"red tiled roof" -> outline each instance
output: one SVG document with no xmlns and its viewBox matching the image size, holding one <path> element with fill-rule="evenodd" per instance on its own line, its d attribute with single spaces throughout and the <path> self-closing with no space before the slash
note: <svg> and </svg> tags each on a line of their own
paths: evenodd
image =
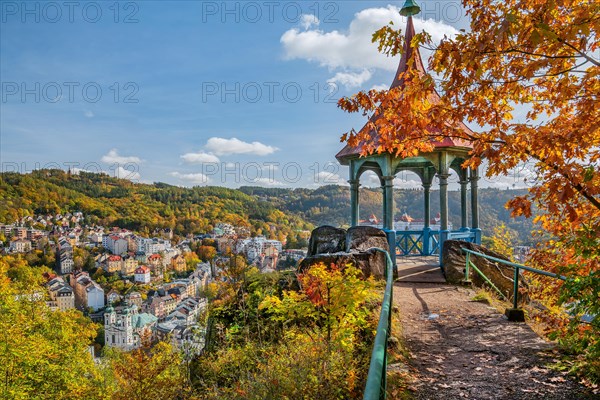
<svg viewBox="0 0 600 400">
<path fill-rule="evenodd" d="M 150 273 L 150 269 L 146 266 L 140 266 L 135 270 L 135 274 L 143 274 Z"/>
<path fill-rule="evenodd" d="M 403 73 L 407 71 L 410 66 L 408 60 L 414 55 L 414 62 L 411 68 L 416 68 L 417 72 L 420 76 L 426 75 L 426 71 L 418 47 L 413 49 L 410 45 L 415 33 L 412 17 L 408 17 L 406 32 L 405 47 L 394 80 L 389 89 L 404 87 L 404 81 L 398 77 Z M 339 161 L 349 158 L 359 157 L 365 144 L 360 144 L 354 147 L 347 145 L 335 156 Z M 455 147 L 473 147 L 470 143 L 459 139 L 445 138 L 442 142 L 434 141 L 432 143 L 436 148 Z M 368 129 L 370 136 L 376 138 L 377 132 L 371 128 L 372 124 L 367 124 L 361 129 L 361 133 Z M 429 100 L 433 103 L 441 101 L 438 93 L 434 92 Z M 464 123 L 460 122 L 457 126 L 469 134 L 473 133 Z M 380 117 L 374 115 L 369 122 L 374 122 Z"/>
</svg>

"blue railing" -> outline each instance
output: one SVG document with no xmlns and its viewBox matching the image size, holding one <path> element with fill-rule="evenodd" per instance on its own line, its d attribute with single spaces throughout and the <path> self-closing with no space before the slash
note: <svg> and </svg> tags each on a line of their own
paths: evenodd
<svg viewBox="0 0 600 400">
<path fill-rule="evenodd" d="M 374 248 L 375 250 L 386 254 L 386 268 L 385 272 L 386 280 L 386 285 L 378 325 L 371 357 L 368 375 L 363 398 L 365 400 L 381 400 L 386 398 L 387 380 L 386 376 L 387 368 L 387 344 L 391 330 L 391 316 L 393 297 L 393 270 L 394 264 L 388 252 L 382 249 Z"/>
<path fill-rule="evenodd" d="M 442 267 L 442 256 L 441 252 L 445 240 L 459 240 L 467 242 L 480 244 L 481 238 L 481 230 L 465 228 L 455 231 L 446 231 L 433 230 L 429 228 L 425 228 L 422 230 L 405 230 L 393 231 L 395 239 L 389 244 L 395 243 L 395 256 L 426 256 L 439 255 L 439 263 Z M 389 231 L 387 231 L 389 238 Z"/>
<path fill-rule="evenodd" d="M 439 239 L 440 231 L 427 228 L 420 230 L 412 230 L 396 231 L 396 255 L 403 256 L 427 256 L 437 254 L 439 250 Z"/>
</svg>

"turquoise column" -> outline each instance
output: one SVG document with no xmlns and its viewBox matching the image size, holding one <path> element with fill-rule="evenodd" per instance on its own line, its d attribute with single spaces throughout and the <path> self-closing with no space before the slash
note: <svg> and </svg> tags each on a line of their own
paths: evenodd
<svg viewBox="0 0 600 400">
<path fill-rule="evenodd" d="M 384 221 L 383 228 L 387 230 L 394 230 L 393 221 L 394 212 L 393 191 L 393 182 L 394 176 L 388 176 L 382 176 L 383 186 L 384 208 Z"/>
<path fill-rule="evenodd" d="M 353 227 L 358 225 L 359 221 L 359 192 L 360 184 L 358 179 L 348 181 L 350 185 L 351 203 L 351 226 Z"/>
<path fill-rule="evenodd" d="M 423 183 L 424 193 L 424 219 L 423 242 L 423 255 L 430 255 L 432 251 L 431 240 L 431 232 L 430 223 L 431 217 L 430 200 L 430 193 L 431 183 Z"/>
<path fill-rule="evenodd" d="M 462 173 L 460 182 L 461 206 L 461 230 L 468 230 L 468 223 L 467 202 L 467 188 L 468 182 L 467 178 L 466 173 Z"/>
<path fill-rule="evenodd" d="M 472 229 L 475 233 L 475 242 L 480 245 L 481 242 L 481 230 L 479 227 L 479 218 L 478 195 L 478 184 L 479 176 L 477 167 L 470 170 L 470 176 L 469 180 L 471 185 L 471 207 Z"/>
<path fill-rule="evenodd" d="M 448 238 L 449 234 L 448 225 L 448 197 L 447 193 L 448 183 L 448 177 L 449 177 L 447 165 L 442 165 L 439 174 L 438 174 L 440 190 L 440 224 L 439 247 L 439 263 L 442 270 L 444 269 L 442 260 L 443 256 L 443 247 L 444 243 Z"/>
<path fill-rule="evenodd" d="M 430 228 L 431 213 L 430 204 L 430 192 L 431 184 L 423 184 L 424 192 L 424 226 L 426 229 Z"/>
<path fill-rule="evenodd" d="M 440 228 L 443 232 L 448 230 L 448 196 L 447 192 L 448 184 L 448 179 L 450 175 L 447 172 L 438 174 L 440 190 Z"/>
</svg>

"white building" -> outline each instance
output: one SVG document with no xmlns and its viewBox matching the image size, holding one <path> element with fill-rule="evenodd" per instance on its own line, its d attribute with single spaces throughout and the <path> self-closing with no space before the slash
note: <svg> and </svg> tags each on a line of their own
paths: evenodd
<svg viewBox="0 0 600 400">
<path fill-rule="evenodd" d="M 282 249 L 282 242 L 275 240 L 268 240 L 263 236 L 257 236 L 257 237 L 241 240 L 237 242 L 236 248 L 236 252 L 245 254 L 249 262 L 253 262 L 260 257 L 275 254 L 275 250 L 278 255 Z"/>
<path fill-rule="evenodd" d="M 75 293 L 75 304 L 80 309 L 92 308 L 95 312 L 105 306 L 104 295 L 104 291 L 97 283 L 92 280 L 87 272 L 83 272 L 79 271 L 70 275 L 70 283 Z"/>
<path fill-rule="evenodd" d="M 27 252 L 31 250 L 31 241 L 24 239 L 19 239 L 11 242 L 9 247 L 10 251 L 17 253 L 23 253 Z"/>
<path fill-rule="evenodd" d="M 95 231 L 91 233 L 89 237 L 91 242 L 97 245 L 98 244 L 102 244 L 103 242 L 104 235 L 102 232 L 98 231 Z"/>
<path fill-rule="evenodd" d="M 104 247 L 114 254 L 119 255 L 127 252 L 128 249 L 127 240 L 119 236 L 115 235 L 110 235 L 103 238 L 103 243 Z"/>
<path fill-rule="evenodd" d="M 146 266 L 139 266 L 135 271 L 134 278 L 134 282 L 138 283 L 147 284 L 151 282 L 150 269 Z"/>
<path fill-rule="evenodd" d="M 157 319 L 155 316 L 145 313 L 138 313 L 138 306 L 133 305 L 115 309 L 112 307 L 108 307 L 104 316 L 105 338 L 105 346 L 116 347 L 127 351 L 139 348 L 144 340 L 151 340 L 153 330 L 156 325 Z"/>
<path fill-rule="evenodd" d="M 72 272 L 73 270 L 74 264 L 74 260 L 67 255 L 62 254 L 61 253 L 59 262 L 60 266 L 59 269 L 61 274 L 68 274 Z"/>
</svg>

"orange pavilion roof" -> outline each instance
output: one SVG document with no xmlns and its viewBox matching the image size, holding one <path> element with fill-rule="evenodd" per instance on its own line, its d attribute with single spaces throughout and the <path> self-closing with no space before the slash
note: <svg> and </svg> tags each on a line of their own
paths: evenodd
<svg viewBox="0 0 600 400">
<path fill-rule="evenodd" d="M 414 48 L 410 46 L 412 40 L 415 35 L 415 31 L 412 16 L 408 16 L 405 38 L 404 50 L 394 79 L 389 90 L 400 87 L 404 87 L 404 80 L 399 77 L 411 68 L 416 69 L 418 75 L 423 76 L 427 74 L 418 47 Z M 437 148 L 460 147 L 472 148 L 471 142 L 455 138 L 445 138 L 441 141 L 433 141 L 432 144 Z M 363 151 L 364 143 L 362 143 L 357 146 L 349 146 L 348 144 L 335 156 L 340 161 L 345 159 L 359 157 Z M 377 140 L 378 133 L 373 129 L 371 124 L 367 123 L 359 132 L 364 133 L 365 130 L 369 130 L 369 135 Z M 467 127 L 464 123 L 459 122 L 457 126 L 471 136 L 474 132 Z M 430 101 L 434 103 L 440 101 L 440 96 L 435 90 Z M 380 117 L 377 115 L 373 115 L 369 122 L 374 122 Z M 408 59 L 409 61 L 414 54 L 414 63 L 409 64 Z M 431 129 L 432 132 L 437 129 Z"/>
</svg>

